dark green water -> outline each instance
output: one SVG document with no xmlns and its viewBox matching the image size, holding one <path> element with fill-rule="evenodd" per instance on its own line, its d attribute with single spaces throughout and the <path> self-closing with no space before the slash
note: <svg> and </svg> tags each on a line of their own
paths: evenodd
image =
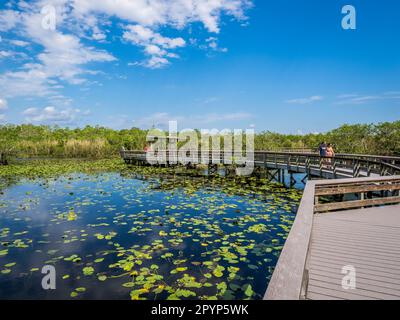
<svg viewBox="0 0 400 320">
<path fill-rule="evenodd" d="M 253 180 L 243 180 L 179 178 L 150 178 L 112 173 L 94 175 L 76 174 L 49 179 L 23 180 L 2 190 L 0 194 L 0 299 L 234 299 L 261 299 L 266 289 L 268 282 L 294 218 L 301 195 L 300 191 Z M 44 291 L 41 285 L 43 275 L 40 271 L 44 265 L 53 265 L 56 269 L 56 290 Z"/>
</svg>

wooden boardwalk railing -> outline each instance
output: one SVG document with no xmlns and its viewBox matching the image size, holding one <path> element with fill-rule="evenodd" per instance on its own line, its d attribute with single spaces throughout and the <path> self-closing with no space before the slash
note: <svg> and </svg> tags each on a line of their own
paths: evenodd
<svg viewBox="0 0 400 320">
<path fill-rule="evenodd" d="M 254 151 L 254 166 L 269 169 L 289 170 L 289 172 L 304 173 L 311 176 L 333 179 L 338 178 L 381 176 L 388 176 L 396 174 L 400 174 L 400 157 L 393 157 L 362 155 L 349 155 L 341 154 L 332 158 L 322 157 L 317 154 L 313 153 L 279 152 L 265 151 Z M 226 155 L 223 151 L 206 153 L 207 156 L 199 151 L 187 152 L 193 158 L 195 163 L 199 163 L 207 165 L 212 164 L 228 164 L 234 162 L 234 158 L 239 158 L 242 154 L 232 154 Z M 148 162 L 148 158 L 145 152 L 141 151 L 121 150 L 120 154 L 126 163 L 140 163 L 144 164 Z M 164 159 L 169 159 L 167 151 L 159 151 L 164 153 Z M 156 156 L 151 163 L 157 163 Z M 166 165 L 171 164 L 167 160 Z"/>
</svg>

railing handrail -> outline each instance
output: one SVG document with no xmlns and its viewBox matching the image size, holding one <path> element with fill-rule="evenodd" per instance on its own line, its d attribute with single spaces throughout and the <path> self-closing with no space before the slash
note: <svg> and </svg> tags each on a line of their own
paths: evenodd
<svg viewBox="0 0 400 320">
<path fill-rule="evenodd" d="M 357 159 L 362 159 L 369 158 L 367 159 L 389 160 L 400 161 L 400 157 L 394 156 L 384 156 L 378 155 L 360 154 L 338 153 L 336 153 L 334 157 Z M 258 150 L 254 151 L 255 154 L 269 154 L 288 155 L 311 156 L 321 157 L 317 152 L 304 152 L 282 151 Z M 146 153 L 142 150 L 121 150 L 121 152 L 128 153 Z M 223 147 L 221 150 L 210 151 L 208 152 L 213 152 L 218 153 L 216 152 L 224 153 Z M 168 152 L 168 150 L 158 150 L 161 152 Z M 196 150 L 200 153 L 202 152 L 201 149 Z"/>
<path fill-rule="evenodd" d="M 321 156 L 317 153 L 309 153 L 287 152 L 261 151 L 254 151 L 254 155 L 272 155 L 275 157 L 277 156 L 294 157 L 311 158 L 320 160 L 321 159 L 333 159 L 337 161 L 352 162 L 357 161 L 360 165 L 369 166 L 373 165 L 385 167 L 385 168 L 400 172 L 400 166 L 399 166 L 383 161 L 389 158 L 385 156 L 358 155 L 337 154 L 331 157 L 327 156 Z M 121 150 L 121 156 L 123 157 L 128 154 L 137 154 L 144 155 L 147 153 L 145 151 L 135 150 Z M 225 157 L 225 153 L 223 149 L 221 150 L 209 151 L 209 155 L 219 154 L 221 159 Z M 192 150 L 193 151 L 197 151 L 198 155 L 202 155 L 202 150 Z M 170 152 L 167 150 L 157 150 L 157 152 Z M 392 157 L 389 159 L 396 159 L 398 158 Z M 399 159 L 399 165 L 400 163 L 400 157 Z M 186 151 L 190 152 L 190 150 Z"/>
</svg>

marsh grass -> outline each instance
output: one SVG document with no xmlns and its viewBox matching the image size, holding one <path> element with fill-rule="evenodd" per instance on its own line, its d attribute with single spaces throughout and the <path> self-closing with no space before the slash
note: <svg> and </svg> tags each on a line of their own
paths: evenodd
<svg viewBox="0 0 400 320">
<path fill-rule="evenodd" d="M 19 151 L 18 157 L 36 157 L 40 156 L 49 157 L 83 158 L 96 158 L 94 159 L 110 157 L 116 153 L 106 139 L 98 138 L 97 139 L 87 140 L 71 139 L 66 141 L 46 140 L 37 142 L 33 141 L 23 140 L 16 143 L 14 149 Z"/>
</svg>

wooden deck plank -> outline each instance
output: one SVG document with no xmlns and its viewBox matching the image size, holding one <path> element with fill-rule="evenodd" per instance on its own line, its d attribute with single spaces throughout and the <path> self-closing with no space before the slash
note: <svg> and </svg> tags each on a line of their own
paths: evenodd
<svg viewBox="0 0 400 320">
<path fill-rule="evenodd" d="M 372 261 L 380 261 L 384 260 L 392 262 L 400 262 L 400 255 L 398 251 L 390 251 L 382 249 L 384 251 L 379 251 L 371 249 L 366 249 L 365 247 L 361 247 L 354 245 L 350 248 L 343 243 L 339 244 L 333 241 L 331 243 L 327 243 L 315 242 L 314 247 L 316 251 L 324 251 L 334 256 L 340 256 L 347 257 L 350 255 L 354 257 L 365 258 Z M 374 255 L 375 256 L 371 257 L 371 251 L 374 251 Z"/>
<path fill-rule="evenodd" d="M 388 243 L 387 240 L 392 241 L 392 239 L 397 240 L 396 238 L 380 239 L 383 237 L 376 238 L 376 233 L 372 236 L 367 236 L 363 233 L 353 233 L 349 235 L 348 232 L 340 232 L 336 230 L 335 231 L 324 229 L 319 228 L 318 230 L 314 230 L 315 234 L 319 233 L 327 239 L 342 239 L 342 237 L 349 241 L 361 242 L 366 244 L 379 245 L 386 244 L 389 248 L 393 247 L 394 248 L 398 248 L 398 242 Z"/>
<path fill-rule="evenodd" d="M 308 295 L 307 300 L 345 300 L 343 299 L 332 296 L 327 295 L 313 292 L 308 292 Z"/>
<path fill-rule="evenodd" d="M 400 299 L 400 249 L 397 245 L 400 241 L 400 206 L 396 206 L 351 210 L 343 212 L 333 212 L 314 215 L 309 254 L 307 265 L 309 277 L 307 293 L 307 299 L 331 298 L 352 299 Z M 344 290 L 341 285 L 342 278 L 341 269 L 348 264 L 354 266 L 356 271 L 356 290 Z"/>
<path fill-rule="evenodd" d="M 400 289 L 400 279 L 384 277 L 379 275 L 369 274 L 362 272 L 358 269 L 357 276 L 357 280 L 371 284 L 376 283 L 377 286 L 390 288 L 395 290 L 396 288 Z M 338 268 L 336 269 L 324 268 L 314 268 L 310 274 L 310 278 L 314 275 L 319 276 L 325 276 L 334 279 L 343 279 L 343 274 L 339 271 L 342 271 Z"/>
<path fill-rule="evenodd" d="M 315 284 L 310 284 L 308 287 L 307 294 L 307 298 L 313 297 L 312 296 L 312 294 L 315 293 L 327 296 L 329 296 L 336 299 L 347 300 L 376 300 L 376 298 L 361 295 L 349 292 L 344 292 L 341 290 L 336 290 L 319 286 L 313 285 Z M 311 295 L 308 295 L 310 291 Z"/>
<path fill-rule="evenodd" d="M 313 251 L 313 259 L 317 259 L 319 257 L 325 257 L 332 261 L 335 261 L 348 264 L 364 264 L 370 266 L 380 266 L 384 263 L 386 268 L 395 271 L 400 271 L 400 265 L 398 261 L 389 260 L 372 258 L 365 256 L 356 255 L 350 252 L 345 248 L 342 250 L 346 250 L 346 252 L 333 252 L 328 250 L 317 248 L 314 244 Z"/>
<path fill-rule="evenodd" d="M 310 193 L 311 197 L 303 197 L 297 216 L 279 258 L 279 261 L 271 278 L 269 285 L 265 294 L 264 299 L 269 300 L 276 300 L 274 299 L 287 300 L 298 299 L 302 293 L 304 277 L 304 272 L 308 251 L 308 245 L 310 241 L 313 217 L 314 193 L 314 186 L 312 182 L 307 184 L 304 193 Z"/>
<path fill-rule="evenodd" d="M 347 237 L 346 238 L 338 237 L 338 234 L 334 234 L 334 236 L 329 236 L 322 232 L 315 232 L 315 239 L 321 239 L 320 245 L 334 248 L 338 247 L 339 248 L 347 245 L 348 242 L 351 241 L 355 249 L 362 251 L 367 251 L 373 250 L 378 253 L 385 255 L 386 252 L 390 256 L 394 255 L 400 258 L 397 254 L 400 253 L 400 247 L 396 246 L 396 242 L 392 243 L 387 243 L 393 240 L 387 240 L 386 243 L 384 241 L 379 243 L 371 241 L 365 241 L 364 239 L 360 240 L 359 238 L 355 238 L 351 239 Z"/>
<path fill-rule="evenodd" d="M 337 297 L 341 297 L 345 298 L 345 295 L 350 294 L 358 296 L 365 298 L 377 299 L 382 300 L 396 300 L 400 299 L 400 296 L 395 295 L 383 292 L 379 292 L 375 291 L 377 289 L 367 289 L 359 288 L 358 286 L 354 289 L 350 289 L 346 290 L 342 288 L 341 282 L 339 283 L 332 283 L 318 280 L 310 279 L 309 282 L 309 286 L 314 287 L 312 286 L 317 286 L 324 289 L 329 290 L 333 290 L 337 292 Z"/>
<path fill-rule="evenodd" d="M 355 293 L 359 289 L 373 292 L 379 294 L 387 294 L 396 297 L 400 298 L 400 292 L 399 288 L 393 287 L 384 286 L 380 286 L 379 283 L 375 283 L 366 281 L 361 281 L 363 280 L 357 278 Z M 313 274 L 310 278 L 310 280 L 327 283 L 327 284 L 341 287 L 342 278 L 333 278 L 323 275 L 319 275 Z M 354 291 L 349 289 L 348 291 Z"/>
<path fill-rule="evenodd" d="M 342 288 L 341 284 L 333 284 L 328 282 L 310 279 L 309 283 L 309 287 L 312 288 L 316 287 L 320 288 L 320 293 L 328 294 L 329 291 L 332 295 L 332 290 L 336 293 L 335 297 L 345 299 L 360 299 L 365 300 L 363 299 L 384 300 L 398 300 L 400 297 L 390 294 L 361 289 L 357 287 L 356 289 L 350 289 L 346 290 Z"/>
<path fill-rule="evenodd" d="M 356 267 L 359 271 L 372 274 L 378 274 L 382 276 L 390 277 L 396 279 L 400 279 L 400 275 L 398 271 L 389 269 L 384 266 L 380 265 L 379 266 L 367 265 L 358 262 L 351 264 Z M 316 258 L 314 257 L 310 264 L 314 268 L 323 268 L 325 267 L 340 268 L 340 270 L 347 264 L 342 261 L 333 260 L 325 257 L 320 257 Z"/>
<path fill-rule="evenodd" d="M 370 224 L 376 223 L 377 225 L 381 225 L 389 228 L 393 228 L 400 227 L 400 222 L 398 218 L 400 210 L 400 205 L 395 205 L 391 206 L 382 207 L 364 208 L 366 209 L 349 210 L 342 212 L 333 212 L 324 214 L 324 220 L 329 219 L 341 220 L 354 221 L 362 222 Z M 385 221 L 378 214 L 383 211 L 385 212 Z M 321 216 L 317 215 L 316 217 Z"/>
<path fill-rule="evenodd" d="M 400 283 L 389 282 L 381 277 L 365 275 L 357 273 L 357 284 L 363 284 L 372 285 L 377 287 L 386 288 L 397 290 L 397 293 L 394 294 L 397 295 L 400 289 Z M 322 279 L 330 279 L 333 281 L 341 283 L 343 276 L 339 270 L 328 272 L 314 269 L 310 274 L 310 279 L 316 279 L 314 280 Z"/>
</svg>

